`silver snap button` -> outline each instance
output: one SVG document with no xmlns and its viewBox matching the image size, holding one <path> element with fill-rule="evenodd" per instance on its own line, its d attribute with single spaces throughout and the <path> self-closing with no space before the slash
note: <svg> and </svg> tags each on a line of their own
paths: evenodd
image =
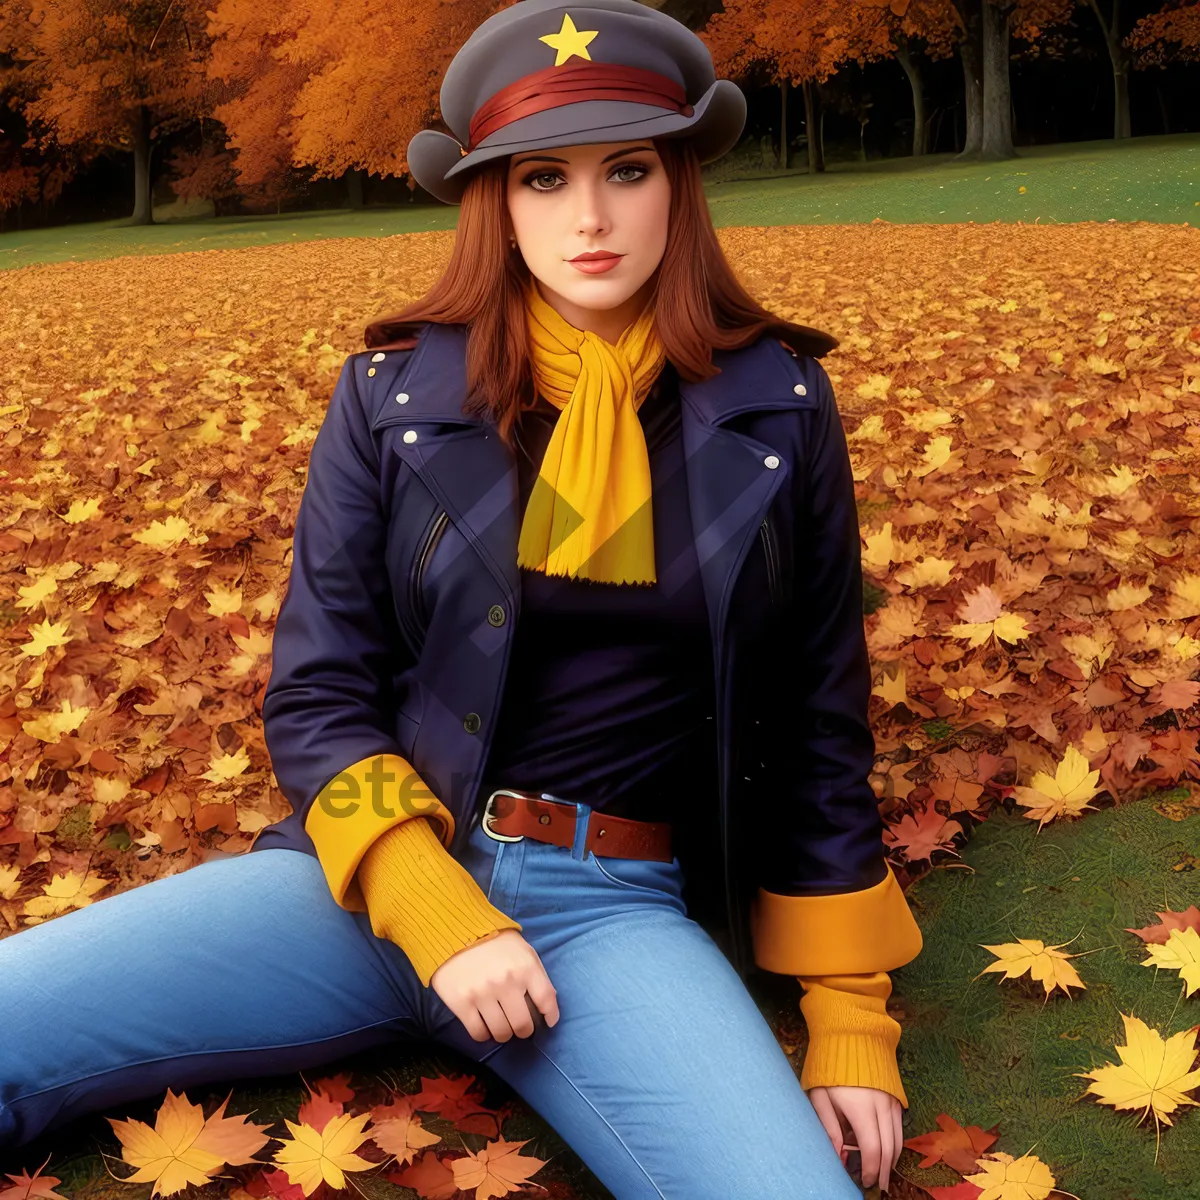
<svg viewBox="0 0 1200 1200">
<path fill-rule="evenodd" d="M 407 393 L 401 392 L 395 398 L 397 402 L 403 404 L 408 402 L 410 397 Z"/>
<path fill-rule="evenodd" d="M 418 436 L 416 430 L 407 430 L 403 436 L 403 441 L 410 444 L 416 441 Z"/>
<path fill-rule="evenodd" d="M 600 828 L 597 833 L 597 837 L 602 837 L 605 835 L 606 831 L 604 828 Z"/>
<path fill-rule="evenodd" d="M 774 469 L 778 467 L 780 463 L 780 459 L 775 455 L 772 454 L 767 456 L 764 460 L 764 465 L 770 469 Z"/>
<path fill-rule="evenodd" d="M 385 360 L 385 354 L 382 352 L 376 352 L 372 357 L 370 361 L 373 363 L 379 362 Z"/>
<path fill-rule="evenodd" d="M 799 383 L 794 386 L 793 390 L 796 395 L 802 396 L 806 395 L 807 388 L 803 383 Z"/>
</svg>

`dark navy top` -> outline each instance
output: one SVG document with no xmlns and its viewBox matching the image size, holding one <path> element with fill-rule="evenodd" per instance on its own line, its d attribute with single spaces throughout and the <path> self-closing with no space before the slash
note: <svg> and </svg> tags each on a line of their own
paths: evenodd
<svg viewBox="0 0 1200 1200">
<path fill-rule="evenodd" d="M 676 821 L 676 798 L 690 794 L 687 812 L 696 807 L 697 793 L 715 798 L 717 785 L 714 666 L 708 616 L 690 524 L 680 427 L 678 375 L 668 362 L 638 412 L 646 438 L 650 464 L 656 582 L 653 586 L 604 583 L 521 569 L 522 599 L 499 719 L 483 777 L 486 788 L 505 787 L 583 801 L 604 812 L 641 820 Z M 521 413 L 516 426 L 518 473 L 523 514 L 560 410 L 539 395 L 536 406 Z"/>
</svg>

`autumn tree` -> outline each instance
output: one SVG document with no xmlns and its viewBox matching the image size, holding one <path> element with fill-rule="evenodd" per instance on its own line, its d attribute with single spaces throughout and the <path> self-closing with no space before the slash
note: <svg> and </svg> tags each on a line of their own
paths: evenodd
<svg viewBox="0 0 1200 1200">
<path fill-rule="evenodd" d="M 927 153 L 927 123 L 921 57 L 927 57 L 935 60 L 951 57 L 962 28 L 956 10 L 949 0 L 859 0 L 865 9 L 874 9 L 878 19 L 888 27 L 896 58 L 904 72 L 912 93 L 914 118 L 913 139 L 911 152 L 914 157 Z"/>
<path fill-rule="evenodd" d="M 786 106 L 788 85 L 800 85 L 804 98 L 809 170 L 813 172 L 824 170 L 821 142 L 817 132 L 815 86 L 829 78 L 847 59 L 865 61 L 890 54 L 893 50 L 886 22 L 882 21 L 876 7 L 852 0 L 832 4 L 825 0 L 727 0 L 723 10 L 713 15 L 698 33 L 710 50 L 719 75 L 740 78 L 759 68 L 781 88 L 781 162 L 787 166 Z"/>
<path fill-rule="evenodd" d="M 134 172 L 134 223 L 152 223 L 151 202 L 152 181 L 151 152 L 153 143 L 206 113 L 211 100 L 203 69 L 208 47 L 202 0 L 6 0 L 5 48 L 17 64 L 29 93 L 23 109 L 33 125 L 42 131 L 38 141 L 72 147 L 88 155 L 114 150 L 132 153 Z"/>
<path fill-rule="evenodd" d="M 1200 0 L 1170 0 L 1161 11 L 1141 18 L 1134 26 L 1127 39 L 1128 46 L 1137 53 L 1137 67 L 1162 66 L 1171 61 L 1200 61 Z"/>
<path fill-rule="evenodd" d="M 510 5 L 501 0 L 460 0 L 452 5 L 420 0 L 402 10 L 368 0 L 217 0 L 206 29 L 213 42 L 207 75 L 227 86 L 230 96 L 212 113 L 226 128 L 240 184 L 260 187 L 292 167 L 307 167 L 315 177 L 337 178 L 351 171 L 400 176 L 407 172 L 405 149 L 414 133 L 434 123 L 442 77 L 456 50 L 485 18 Z"/>
<path fill-rule="evenodd" d="M 1010 68 L 1010 36 L 1033 41 L 1046 28 L 1069 19 L 1077 0 L 949 0 L 955 7 L 962 31 L 959 47 L 964 74 L 966 109 L 966 142 L 960 158 L 996 160 L 1014 157 Z M 899 5 L 907 0 L 894 0 Z"/>
</svg>

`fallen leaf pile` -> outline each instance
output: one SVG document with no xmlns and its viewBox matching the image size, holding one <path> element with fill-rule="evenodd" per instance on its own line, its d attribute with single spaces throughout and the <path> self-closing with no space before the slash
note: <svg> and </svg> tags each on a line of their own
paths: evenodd
<svg viewBox="0 0 1200 1200">
<path fill-rule="evenodd" d="M 256 1125 L 244 1116 L 225 1116 L 228 1098 L 206 1119 L 200 1106 L 169 1089 L 152 1126 L 140 1121 L 108 1119 L 122 1146 L 120 1163 L 137 1168 L 131 1174 L 109 1169 L 112 1177 L 127 1183 L 151 1183 L 150 1196 L 172 1196 L 190 1185 L 201 1186 L 216 1178 L 233 1182 L 228 1194 L 235 1197 L 272 1195 L 292 1200 L 349 1188 L 348 1174 L 372 1171 L 428 1200 L 444 1200 L 457 1195 L 488 1200 L 521 1191 L 546 1161 L 520 1152 L 526 1141 L 510 1141 L 497 1134 L 505 1112 L 486 1108 L 471 1076 L 423 1078 L 422 1092 L 412 1095 L 393 1094 L 382 1103 L 365 1106 L 343 1074 L 317 1082 L 299 1108 L 296 1122 L 284 1117 L 287 1133 L 266 1134 L 270 1124 Z M 458 1134 L 469 1133 L 490 1138 L 480 1149 L 445 1145 L 445 1138 L 424 1128 L 418 1111 L 438 1116 Z M 27 1180 L 21 1200 L 50 1195 L 48 1190 L 32 1187 L 37 1175 Z M 227 1168 L 248 1166 L 253 1170 L 230 1172 Z"/>
<path fill-rule="evenodd" d="M 999 804 L 1018 806 L 1039 828 L 1153 791 L 1169 795 L 1158 811 L 1182 820 L 1200 805 L 1200 230 L 1165 225 L 897 226 L 722 229 L 718 235 L 744 283 L 775 313 L 835 332 L 842 344 L 822 361 L 834 384 L 857 483 L 874 682 L 870 715 L 878 754 L 874 778 L 893 864 L 902 883 L 957 858 L 956 845 Z M 0 399 L 0 631 L 0 928 L 14 932 L 218 854 L 244 852 L 264 825 L 288 815 L 263 744 L 260 707 L 308 455 L 344 356 L 362 349 L 362 326 L 419 296 L 441 272 L 454 235 L 433 233 L 41 266 L 0 273 L 0 334 L 7 361 Z M 367 1142 L 404 1164 L 402 1186 L 503 1195 L 530 1163 L 503 1139 L 450 1160 L 435 1156 L 405 1099 L 390 1108 L 290 1122 L 274 1161 L 303 1192 L 353 1178 Z M 1120 1065 L 1093 1067 L 1089 1094 L 1165 1122 L 1195 1084 L 1193 1043 L 1122 1014 L 1128 1028 Z M 190 1181 L 244 1136 L 178 1108 L 136 1139 L 142 1169 Z M 1062 1003 L 1087 982 L 1068 954 L 1026 929 L 1014 941 L 990 946 L 1006 987 L 1025 980 Z M 1041 1197 L 1054 1188 L 1049 1168 L 1031 1155 L 989 1154 L 969 1136 L 973 1187 L 988 1200 Z M 1185 913 L 1150 937 L 1146 965 L 1180 980 L 1185 1004 L 1200 987 L 1200 929 Z"/>
</svg>

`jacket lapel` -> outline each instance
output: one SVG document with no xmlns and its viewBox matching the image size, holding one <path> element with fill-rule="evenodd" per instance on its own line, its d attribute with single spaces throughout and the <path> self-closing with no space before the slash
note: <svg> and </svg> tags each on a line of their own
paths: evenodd
<svg viewBox="0 0 1200 1200">
<path fill-rule="evenodd" d="M 754 536 L 790 467 L 774 447 L 722 425 L 745 412 L 798 407 L 786 350 L 770 337 L 744 350 L 713 353 L 721 374 L 696 384 L 680 380 L 682 438 L 694 540 L 701 571 L 718 667 L 722 660 L 726 620 L 732 585 L 752 545 Z M 466 395 L 464 325 L 429 324 L 422 329 L 417 347 L 373 419 L 373 430 L 402 424 L 416 439 L 392 438 L 391 444 L 429 489 L 502 588 L 514 612 L 519 613 L 520 573 L 516 562 L 520 523 L 516 461 L 490 422 L 461 411 Z"/>
</svg>

